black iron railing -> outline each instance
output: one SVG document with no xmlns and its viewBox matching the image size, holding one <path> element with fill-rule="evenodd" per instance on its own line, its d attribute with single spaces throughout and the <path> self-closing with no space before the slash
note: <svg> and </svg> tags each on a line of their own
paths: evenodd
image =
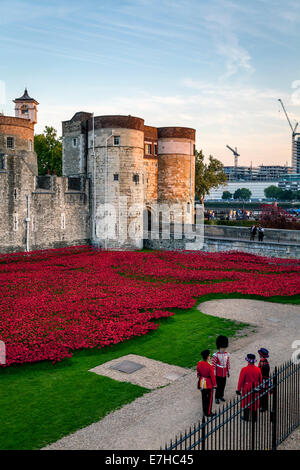
<svg viewBox="0 0 300 470">
<path fill-rule="evenodd" d="M 268 382 L 254 388 L 247 394 L 234 400 L 230 401 L 228 405 L 221 408 L 217 415 L 211 418 L 204 418 L 188 430 L 186 430 L 165 446 L 165 450 L 275 450 L 300 424 L 300 364 L 289 362 L 275 368 L 274 373 Z"/>
</svg>

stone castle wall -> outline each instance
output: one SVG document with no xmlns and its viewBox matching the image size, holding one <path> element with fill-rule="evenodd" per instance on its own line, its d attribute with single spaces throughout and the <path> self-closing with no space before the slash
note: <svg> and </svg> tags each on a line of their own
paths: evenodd
<svg viewBox="0 0 300 470">
<path fill-rule="evenodd" d="M 82 186 L 79 191 L 70 191 L 68 178 L 52 176 L 44 177 L 44 184 L 38 176 L 37 169 L 37 157 L 32 147 L 34 127 L 32 123 L 26 119 L 0 116 L 0 153 L 4 159 L 4 167 L 0 169 L 0 253 L 25 251 L 28 245 L 30 251 L 40 249 L 79 244 L 89 243 L 90 232 L 89 213 L 89 191 L 88 182 L 83 179 Z M 14 137 L 14 145 L 12 149 L 7 148 L 7 137 Z M 29 221 L 26 221 L 28 214 L 27 198 L 29 198 Z"/>
<path fill-rule="evenodd" d="M 68 191 L 68 178 L 49 176 L 50 190 L 46 190 L 38 187 L 37 177 L 32 172 L 24 160 L 11 155 L 7 160 L 7 169 L 0 171 L 0 249 L 1 253 L 26 251 L 27 239 L 26 221 L 27 215 L 27 199 L 29 195 L 29 238 L 28 243 L 30 251 L 41 249 L 84 244 L 89 243 L 90 232 L 88 187 L 81 191 Z"/>
<path fill-rule="evenodd" d="M 193 209 L 193 183 L 195 130 L 185 128 L 158 128 L 144 125 L 144 119 L 132 116 L 98 116 L 94 118 L 91 113 L 79 112 L 69 121 L 63 122 L 63 177 L 51 176 L 39 177 L 37 171 L 37 158 L 33 148 L 34 123 L 27 119 L 0 116 L 0 156 L 5 159 L 4 169 L 0 165 L 0 217 L 0 252 L 34 250 L 46 248 L 89 243 L 108 249 L 138 249 L 143 247 L 143 229 L 145 208 L 159 202 L 169 204 L 180 202 L 182 211 L 189 204 Z M 7 148 L 7 137 L 14 137 L 14 148 Z M 106 229 L 113 237 L 108 239 L 102 237 Z M 111 204 L 109 209 L 102 203 Z M 27 202 L 29 200 L 29 221 Z M 126 215 L 125 224 L 122 218 Z"/>
<path fill-rule="evenodd" d="M 185 226 L 185 234 L 177 239 L 171 234 L 169 229 L 169 238 L 163 238 L 162 233 L 156 238 L 153 237 L 145 240 L 145 248 L 159 250 L 192 250 L 208 252 L 238 251 L 251 253 L 256 255 L 279 258 L 300 259 L 300 230 L 283 230 L 265 229 L 265 236 L 263 242 L 253 241 L 249 241 L 249 229 L 244 227 L 212 226 L 204 225 L 204 236 L 201 245 L 197 244 L 197 240 L 193 239 L 196 232 L 196 226 Z"/>
<path fill-rule="evenodd" d="M 71 120 L 63 123 L 63 175 L 78 175 L 86 173 L 91 179 L 92 197 L 91 212 L 94 223 L 91 233 L 91 242 L 104 248 L 142 248 L 143 244 L 144 213 L 158 203 L 168 207 L 176 202 L 180 220 L 188 215 L 188 223 L 193 220 L 195 159 L 194 155 L 195 137 L 195 130 L 187 128 L 177 127 L 158 128 L 144 125 L 144 119 L 132 116 L 94 116 L 81 112 L 75 114 Z M 108 225 L 112 239 L 103 240 L 104 232 Z M 104 203 L 110 204 L 110 209 L 104 210 Z M 127 214 L 127 222 L 123 222 L 122 215 Z"/>
</svg>

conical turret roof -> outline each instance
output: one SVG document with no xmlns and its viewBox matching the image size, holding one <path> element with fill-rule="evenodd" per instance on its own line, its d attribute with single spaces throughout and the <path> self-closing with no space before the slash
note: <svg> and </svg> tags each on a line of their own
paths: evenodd
<svg viewBox="0 0 300 470">
<path fill-rule="evenodd" d="M 23 94 L 24 95 L 19 98 L 17 98 L 13 101 L 16 102 L 32 102 L 38 104 L 39 104 L 36 100 L 30 97 L 28 93 L 27 89 L 26 87 Z"/>
</svg>

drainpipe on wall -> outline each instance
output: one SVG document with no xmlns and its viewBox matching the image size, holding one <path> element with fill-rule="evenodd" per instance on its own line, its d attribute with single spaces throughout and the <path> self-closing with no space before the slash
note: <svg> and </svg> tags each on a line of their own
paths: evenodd
<svg viewBox="0 0 300 470">
<path fill-rule="evenodd" d="M 106 150 L 105 169 L 105 196 L 104 198 L 105 208 L 106 206 L 108 194 L 108 142 L 110 138 L 114 135 L 114 130 L 112 130 L 112 132 L 106 139 Z M 105 238 L 105 249 L 107 249 L 107 238 Z"/>
<path fill-rule="evenodd" d="M 93 207 L 92 228 L 92 235 L 91 239 L 93 240 L 95 238 L 96 232 L 95 228 L 96 228 L 95 220 L 96 220 L 95 214 L 96 200 L 96 177 L 95 172 L 96 168 L 95 159 L 95 133 L 94 118 L 94 114 L 93 112 L 92 119 L 92 142 L 93 142 L 92 146 L 93 166 L 92 184 L 93 188 Z"/>
<path fill-rule="evenodd" d="M 26 224 L 26 252 L 29 252 L 29 231 L 30 213 L 30 196 L 28 195 L 26 196 L 27 202 L 27 216 L 25 220 Z"/>
<path fill-rule="evenodd" d="M 193 196 L 193 170 L 192 166 L 193 162 L 193 148 L 194 148 L 193 144 L 191 144 L 192 148 L 191 147 L 190 166 L 190 195 L 191 205 L 190 209 L 191 219 L 191 223 L 193 226 L 195 219 L 195 202 L 194 204 L 195 199 Z"/>
</svg>

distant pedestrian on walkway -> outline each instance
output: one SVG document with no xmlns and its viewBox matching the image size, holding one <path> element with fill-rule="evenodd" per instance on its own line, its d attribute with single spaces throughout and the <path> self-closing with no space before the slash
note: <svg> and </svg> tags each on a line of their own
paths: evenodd
<svg viewBox="0 0 300 470">
<path fill-rule="evenodd" d="M 250 232 L 250 240 L 254 240 L 255 239 L 256 231 L 257 233 L 257 228 L 255 224 L 251 227 Z"/>
<path fill-rule="evenodd" d="M 252 389 L 254 389 L 260 385 L 262 381 L 262 376 L 261 371 L 256 365 L 255 367 L 256 358 L 254 354 L 248 354 L 245 359 L 248 363 L 248 365 L 242 369 L 240 373 L 238 385 L 236 393 L 239 395 L 245 396 L 249 393 L 242 401 L 242 407 L 244 411 L 244 415 L 242 417 L 245 421 L 249 421 L 249 415 L 251 410 L 253 420 L 256 420 L 257 411 L 259 403 L 258 402 L 258 391 L 255 391 L 254 394 L 250 393 Z M 250 403 L 255 399 L 256 399 L 254 403 Z"/>
<path fill-rule="evenodd" d="M 202 396 L 202 400 L 203 410 L 204 416 L 211 417 L 216 415 L 212 412 L 213 390 L 216 386 L 216 379 L 214 373 L 213 367 L 209 364 L 210 350 L 205 350 L 201 352 L 202 360 L 198 362 L 197 369 L 198 385 L 198 389 L 201 390 Z"/>
<path fill-rule="evenodd" d="M 260 368 L 262 375 L 262 382 L 260 394 L 267 391 L 270 385 L 270 366 L 268 360 L 269 356 L 269 352 L 266 348 L 262 348 L 258 350 L 259 357 L 260 355 L 260 360 L 258 366 Z M 264 412 L 268 410 L 268 393 L 264 394 L 260 399 L 259 407 L 261 412 Z"/>
<path fill-rule="evenodd" d="M 259 224 L 258 231 L 258 241 L 261 241 L 262 243 L 264 236 L 264 228 L 260 225 Z"/>
<path fill-rule="evenodd" d="M 218 349 L 218 352 L 214 353 L 212 357 L 212 364 L 216 378 L 217 387 L 216 391 L 215 400 L 216 404 L 220 404 L 220 400 L 225 403 L 224 392 L 226 384 L 226 378 L 230 376 L 230 354 L 225 350 L 228 346 L 228 337 L 221 335 L 216 338 L 216 345 Z"/>
</svg>

